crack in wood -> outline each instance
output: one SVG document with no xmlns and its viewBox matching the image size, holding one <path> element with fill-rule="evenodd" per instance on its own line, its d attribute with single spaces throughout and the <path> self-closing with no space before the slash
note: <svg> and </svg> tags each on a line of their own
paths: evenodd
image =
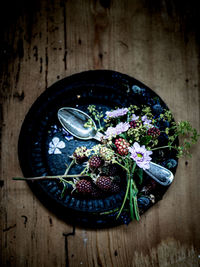
<svg viewBox="0 0 200 267">
<path fill-rule="evenodd" d="M 47 90 L 48 84 L 48 47 L 46 47 L 45 50 L 45 63 L 46 67 L 45 74 L 45 87 Z"/>
<path fill-rule="evenodd" d="M 73 225 L 73 229 L 72 232 L 68 233 L 63 233 L 63 235 L 65 238 L 65 247 L 66 261 L 66 265 L 64 266 L 69 267 L 69 260 L 68 245 L 68 237 L 70 236 L 74 236 L 75 234 L 75 225 Z"/>
<path fill-rule="evenodd" d="M 17 69 L 16 80 L 15 78 L 16 83 L 15 88 L 17 88 L 17 84 L 19 80 L 19 78 L 21 66 L 20 63 L 21 65 L 20 61 L 20 59 L 18 63 Z"/>
<path fill-rule="evenodd" d="M 38 61 L 38 47 L 35 45 L 33 48 L 34 53 L 33 56 L 34 56 L 36 61 Z"/>
<path fill-rule="evenodd" d="M 20 92 L 22 93 L 16 92 L 13 94 L 13 97 L 18 99 L 19 101 L 23 101 L 23 100 L 25 96 L 24 91 Z"/>
<path fill-rule="evenodd" d="M 23 218 L 24 218 L 24 225 L 26 229 L 26 224 L 28 220 L 28 217 L 24 215 L 20 216 Z"/>
<path fill-rule="evenodd" d="M 0 180 L 0 187 L 3 187 L 4 185 L 4 180 Z"/>
<path fill-rule="evenodd" d="M 40 59 L 40 73 L 42 73 L 43 67 L 42 66 L 43 60 L 41 56 Z"/>
<path fill-rule="evenodd" d="M 65 49 L 63 61 L 64 61 L 64 67 L 66 71 L 67 69 L 67 36 L 66 21 L 66 6 L 64 2 L 63 7 L 63 13 L 64 23 L 63 21 L 64 25 L 64 49 Z"/>
<path fill-rule="evenodd" d="M 16 227 L 16 224 L 13 225 L 8 227 L 4 229 L 3 228 L 3 232 L 7 232 L 7 231 L 11 230 L 11 229 Z"/>
<path fill-rule="evenodd" d="M 107 7 L 109 9 L 111 5 L 111 0 L 101 0 L 99 1 L 103 8 L 104 6 L 105 10 Z"/>
</svg>

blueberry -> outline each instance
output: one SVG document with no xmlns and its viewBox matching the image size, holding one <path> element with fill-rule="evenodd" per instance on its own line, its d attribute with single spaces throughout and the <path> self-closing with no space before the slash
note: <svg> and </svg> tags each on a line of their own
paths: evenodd
<svg viewBox="0 0 200 267">
<path fill-rule="evenodd" d="M 150 204 L 151 203 L 149 198 L 144 196 L 140 196 L 142 197 L 138 198 L 138 207 L 141 208 L 145 207 L 145 208 L 149 206 Z"/>
<path fill-rule="evenodd" d="M 164 122 L 165 127 L 169 127 L 170 125 L 171 124 L 167 121 Z"/>
<path fill-rule="evenodd" d="M 153 107 L 154 112 L 158 114 L 162 113 L 163 109 L 160 104 L 155 104 Z"/>
<path fill-rule="evenodd" d="M 144 88 L 140 88 L 139 86 L 134 85 L 133 84 L 132 89 L 135 94 L 141 94 L 145 92 L 145 89 Z"/>
<path fill-rule="evenodd" d="M 131 219 L 127 212 L 123 212 L 120 216 L 120 220 L 125 224 L 128 225 L 131 221 Z"/>
<path fill-rule="evenodd" d="M 176 167 L 177 165 L 177 161 L 174 159 L 169 159 L 168 161 L 167 159 L 165 166 L 170 169 Z"/>
</svg>

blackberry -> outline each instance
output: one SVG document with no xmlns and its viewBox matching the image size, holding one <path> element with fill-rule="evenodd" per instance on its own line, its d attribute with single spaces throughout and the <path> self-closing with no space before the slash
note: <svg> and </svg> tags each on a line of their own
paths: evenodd
<svg viewBox="0 0 200 267">
<path fill-rule="evenodd" d="M 157 138 L 160 134 L 160 130 L 158 128 L 154 127 L 153 127 L 149 129 L 148 129 L 147 133 L 148 135 L 154 137 L 152 138 Z"/>
<path fill-rule="evenodd" d="M 119 171 L 119 166 L 116 164 L 113 164 L 109 165 L 109 176 L 113 176 L 117 174 Z"/>
<path fill-rule="evenodd" d="M 155 180 L 151 179 L 150 180 L 146 185 L 142 187 L 141 192 L 142 194 L 147 195 L 156 190 L 157 184 Z"/>
<path fill-rule="evenodd" d="M 74 158 L 77 164 L 81 164 L 82 163 L 88 159 L 88 151 L 86 147 L 84 146 L 76 148 L 73 154 L 73 158 Z"/>
<path fill-rule="evenodd" d="M 103 161 L 101 157 L 97 155 L 92 156 L 89 160 L 89 165 L 90 169 L 96 169 L 102 166 L 103 165 Z"/>
<path fill-rule="evenodd" d="M 112 182 L 111 187 L 109 190 L 109 192 L 116 193 L 118 193 L 120 190 L 120 186 L 117 184 Z"/>
<path fill-rule="evenodd" d="M 135 121 L 131 121 L 130 124 L 130 128 L 137 128 L 141 126 L 142 124 L 142 122 L 138 120 L 133 120 Z"/>
<path fill-rule="evenodd" d="M 120 184 L 121 182 L 121 176 L 117 175 L 116 174 L 113 178 L 113 182 L 117 184 Z"/>
<path fill-rule="evenodd" d="M 120 155 L 124 156 L 128 154 L 129 151 L 128 148 L 130 145 L 126 140 L 122 138 L 119 138 L 115 140 L 115 145 L 117 149 L 117 151 Z"/>
<path fill-rule="evenodd" d="M 102 192 L 98 187 L 92 186 L 92 188 L 91 193 L 90 193 L 92 197 L 97 198 L 101 197 L 102 196 Z"/>
<path fill-rule="evenodd" d="M 84 179 L 77 181 L 75 185 L 75 189 L 76 188 L 78 193 L 87 194 L 91 193 L 92 191 L 92 186 L 91 182 L 85 179 Z"/>
<path fill-rule="evenodd" d="M 119 173 L 119 169 L 117 164 L 108 164 L 110 165 L 102 166 L 101 171 L 101 173 L 105 176 L 114 176 L 118 174 Z"/>
<path fill-rule="evenodd" d="M 112 181 L 110 177 L 105 176 L 101 176 L 97 178 L 96 183 L 97 187 L 104 191 L 109 191 L 111 189 L 112 185 Z"/>
</svg>

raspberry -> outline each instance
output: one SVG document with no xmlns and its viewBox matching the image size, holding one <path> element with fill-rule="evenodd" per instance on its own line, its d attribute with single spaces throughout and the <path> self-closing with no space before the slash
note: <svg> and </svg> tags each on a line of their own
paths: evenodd
<svg viewBox="0 0 200 267">
<path fill-rule="evenodd" d="M 123 156 L 128 154 L 129 150 L 128 152 L 128 148 L 130 145 L 125 139 L 121 138 L 115 140 L 115 144 L 117 148 L 117 152 L 121 155 Z"/>
<path fill-rule="evenodd" d="M 91 182 L 85 179 L 81 179 L 83 180 L 78 180 L 80 181 L 76 182 L 75 186 L 79 194 L 80 193 L 86 194 L 91 193 L 92 189 L 92 185 Z"/>
<path fill-rule="evenodd" d="M 103 162 L 102 158 L 99 156 L 96 155 L 92 156 L 89 160 L 89 165 L 90 169 L 96 169 L 102 166 Z"/>
<path fill-rule="evenodd" d="M 110 177 L 105 176 L 101 176 L 97 179 L 96 183 L 97 187 L 98 187 L 102 190 L 104 191 L 108 191 L 110 190 L 112 185 L 112 181 Z"/>
<path fill-rule="evenodd" d="M 148 135 L 154 137 L 152 138 L 157 138 L 160 134 L 160 130 L 158 128 L 154 127 L 153 127 L 151 128 L 147 131 L 147 133 Z"/>
<path fill-rule="evenodd" d="M 130 124 L 130 128 L 137 128 L 141 126 L 142 125 L 141 121 L 137 120 L 133 120 L 135 121 L 131 121 Z"/>
</svg>

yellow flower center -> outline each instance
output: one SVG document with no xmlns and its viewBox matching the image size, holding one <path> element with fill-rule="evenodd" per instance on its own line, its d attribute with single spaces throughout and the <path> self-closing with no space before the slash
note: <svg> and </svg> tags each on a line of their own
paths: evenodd
<svg viewBox="0 0 200 267">
<path fill-rule="evenodd" d="M 142 154 L 138 153 L 137 152 L 137 156 L 140 158 L 144 157 L 143 156 Z"/>
</svg>

